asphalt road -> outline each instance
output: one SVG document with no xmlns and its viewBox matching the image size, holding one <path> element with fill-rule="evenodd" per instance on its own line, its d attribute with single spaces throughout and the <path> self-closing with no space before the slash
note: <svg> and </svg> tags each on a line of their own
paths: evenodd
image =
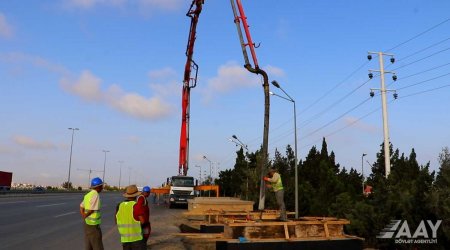
<svg viewBox="0 0 450 250">
<path fill-rule="evenodd" d="M 84 194 L 78 193 L 71 193 L 69 194 L 37 194 L 27 197 L 0 197 L 0 249 L 47 249 L 45 250 L 53 249 L 76 250 L 84 249 L 83 221 L 79 213 L 79 206 Z M 118 232 L 114 222 L 115 218 L 115 210 L 116 206 L 123 198 L 120 193 L 115 193 L 101 192 L 102 206 L 102 222 L 101 226 L 103 234 L 103 242 L 106 250 L 117 250 L 122 249 Z"/>
</svg>

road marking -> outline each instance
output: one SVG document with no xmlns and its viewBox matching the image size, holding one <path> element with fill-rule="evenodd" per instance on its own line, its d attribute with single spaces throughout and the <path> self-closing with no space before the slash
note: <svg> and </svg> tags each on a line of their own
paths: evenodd
<svg viewBox="0 0 450 250">
<path fill-rule="evenodd" d="M 68 215 L 76 213 L 77 212 L 69 212 L 67 213 L 54 216 L 54 218 L 56 218 Z"/>
<path fill-rule="evenodd" d="M 16 201 L 14 202 L 1 202 L 0 205 L 8 204 L 23 203 L 26 201 Z"/>
<path fill-rule="evenodd" d="M 35 207 L 45 207 L 54 206 L 66 204 L 67 203 L 55 203 L 57 204 L 53 204 L 41 205 Z"/>
</svg>

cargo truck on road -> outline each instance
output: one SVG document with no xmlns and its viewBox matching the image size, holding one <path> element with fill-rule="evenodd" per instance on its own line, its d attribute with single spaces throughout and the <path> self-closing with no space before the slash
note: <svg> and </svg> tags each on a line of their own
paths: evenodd
<svg viewBox="0 0 450 250">
<path fill-rule="evenodd" d="M 5 192 L 10 190 L 11 189 L 12 177 L 12 172 L 8 172 L 0 171 L 0 192 Z"/>
</svg>

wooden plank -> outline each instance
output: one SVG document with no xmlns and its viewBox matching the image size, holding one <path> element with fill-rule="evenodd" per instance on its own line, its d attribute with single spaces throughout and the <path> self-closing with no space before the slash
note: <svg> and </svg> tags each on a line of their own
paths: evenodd
<svg viewBox="0 0 450 250">
<path fill-rule="evenodd" d="M 239 223 L 229 223 L 226 225 L 233 227 L 252 226 L 259 226 L 284 225 L 284 223 L 288 224 L 289 225 L 323 225 L 324 223 L 325 222 L 318 221 L 293 221 L 285 222 L 269 221 L 265 221 L 263 222 L 259 222 Z M 339 225 L 349 224 L 344 221 L 342 222 L 327 222 L 325 223 Z"/>
<path fill-rule="evenodd" d="M 286 239 L 289 239 L 289 233 L 288 226 L 285 222 L 284 226 L 285 236 Z"/>
<path fill-rule="evenodd" d="M 234 199 L 219 197 L 220 198 L 210 197 L 201 197 L 200 200 L 198 196 L 197 198 L 188 201 L 188 212 L 198 213 L 208 211 L 234 211 L 245 212 L 252 211 L 254 202 L 252 201 L 243 201 L 238 199 Z"/>
<path fill-rule="evenodd" d="M 296 225 L 296 222 L 292 221 L 293 222 L 257 222 L 239 223 L 228 223 L 227 225 L 231 227 L 244 227 L 251 226 L 249 227 L 266 226 L 283 226 L 284 224 L 291 225 Z"/>
<path fill-rule="evenodd" d="M 331 237 L 330 236 L 327 223 L 324 223 L 325 237 L 327 238 Z"/>
</svg>

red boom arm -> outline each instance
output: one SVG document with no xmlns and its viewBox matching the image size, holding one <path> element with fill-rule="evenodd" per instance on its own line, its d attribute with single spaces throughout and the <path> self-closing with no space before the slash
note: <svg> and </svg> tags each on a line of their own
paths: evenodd
<svg viewBox="0 0 450 250">
<path fill-rule="evenodd" d="M 198 65 L 193 61 L 193 57 L 194 47 L 196 36 L 196 29 L 198 21 L 199 16 L 202 10 L 202 5 L 204 4 L 204 0 L 193 0 L 189 10 L 186 15 L 191 18 L 191 22 L 190 29 L 186 51 L 186 55 L 187 57 L 185 66 L 183 83 L 182 94 L 182 119 L 180 139 L 179 164 L 179 175 L 187 176 L 188 166 L 189 144 L 189 129 L 190 107 L 190 89 L 196 87 L 197 79 Z M 195 72 L 195 77 L 191 78 L 192 68 Z M 195 4 L 195 10 L 193 8 Z"/>
</svg>

